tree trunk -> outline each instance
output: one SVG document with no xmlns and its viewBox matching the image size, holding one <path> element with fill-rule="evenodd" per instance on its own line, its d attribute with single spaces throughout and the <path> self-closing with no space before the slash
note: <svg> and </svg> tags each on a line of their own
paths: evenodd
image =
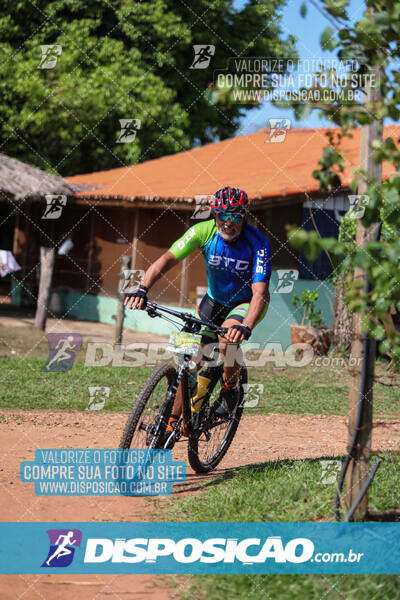
<svg viewBox="0 0 400 600">
<path fill-rule="evenodd" d="M 355 313 L 353 317 L 353 335 L 351 355 L 356 365 L 352 367 L 349 400 L 349 439 L 350 445 L 354 431 L 358 432 L 357 441 L 352 449 L 352 459 L 349 464 L 346 476 L 346 503 L 348 510 L 352 506 L 360 492 L 368 476 L 371 451 L 371 439 L 373 416 L 373 395 L 374 371 L 376 356 L 376 342 L 362 328 L 362 313 Z M 367 193 L 368 189 L 367 177 L 375 180 L 378 187 L 382 179 L 382 163 L 375 164 L 372 157 L 372 142 L 382 138 L 382 130 L 379 123 L 376 119 L 373 123 L 363 126 L 361 132 L 360 166 L 367 176 L 361 177 L 358 188 L 358 194 L 362 195 Z M 374 224 L 365 229 L 359 219 L 357 224 L 356 239 L 356 245 L 360 249 L 367 241 L 375 240 L 378 226 Z M 364 520 L 368 513 L 368 491 L 363 497 L 354 514 L 354 520 Z M 365 104 L 380 98 L 380 86 L 373 87 L 369 79 L 365 87 Z M 354 280 L 364 283 L 364 290 L 367 286 L 367 273 L 357 266 L 354 272 Z M 376 74 L 379 83 L 379 67 L 371 67 L 371 72 Z M 360 399 L 362 408 L 359 421 L 357 417 L 360 405 Z"/>
<path fill-rule="evenodd" d="M 353 331 L 353 317 L 348 308 L 344 300 L 345 290 L 343 279 L 341 275 L 335 290 L 334 321 L 333 328 L 333 344 L 335 353 L 343 351 L 349 352 L 351 347 Z"/>
<path fill-rule="evenodd" d="M 351 354 L 355 364 L 351 369 L 351 375 L 349 401 L 349 442 L 352 438 L 353 434 L 357 427 L 359 433 L 356 446 L 353 450 L 353 457 L 350 462 L 346 476 L 346 505 L 348 510 L 350 509 L 361 490 L 369 473 L 371 452 L 371 440 L 373 417 L 373 395 L 374 371 L 376 356 L 376 342 L 362 331 L 362 313 L 354 313 L 354 330 Z M 354 520 L 364 520 L 368 513 L 368 493 L 367 491 L 354 514 Z M 361 421 L 357 423 L 357 416 L 359 408 L 360 396 L 364 399 Z M 362 281 L 365 276 L 361 269 L 356 268 L 356 279 Z M 365 369 L 365 381 L 362 383 L 362 373 Z M 360 223 L 359 229 L 363 228 Z"/>
<path fill-rule="evenodd" d="M 121 344 L 123 335 L 123 326 L 125 314 L 125 307 L 124 305 L 125 295 L 123 292 L 124 282 L 124 271 L 130 268 L 131 262 L 131 256 L 124 256 L 120 258 L 121 267 L 120 276 L 118 285 L 117 300 L 117 307 L 115 328 L 114 335 L 114 345 Z"/>
<path fill-rule="evenodd" d="M 52 248 L 40 247 L 40 276 L 39 289 L 35 319 L 35 326 L 41 330 L 45 330 L 50 295 L 50 291 L 55 257 L 55 251 L 54 247 Z"/>
</svg>

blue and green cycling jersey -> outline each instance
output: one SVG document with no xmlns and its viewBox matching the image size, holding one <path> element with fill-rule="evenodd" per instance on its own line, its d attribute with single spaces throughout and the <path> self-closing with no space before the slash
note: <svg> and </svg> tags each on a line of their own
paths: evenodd
<svg viewBox="0 0 400 600">
<path fill-rule="evenodd" d="M 271 272 L 270 261 L 270 250 L 268 242 L 264 235 L 251 225 L 244 223 L 240 236 L 236 241 L 226 243 L 218 232 L 214 219 L 206 221 L 200 222 L 189 228 L 186 233 L 172 244 L 169 250 L 178 260 L 182 260 L 196 249 L 200 248 L 206 263 L 208 283 L 208 295 L 219 303 L 232 307 L 251 300 L 252 296 L 251 284 L 258 282 L 269 282 Z"/>
</svg>

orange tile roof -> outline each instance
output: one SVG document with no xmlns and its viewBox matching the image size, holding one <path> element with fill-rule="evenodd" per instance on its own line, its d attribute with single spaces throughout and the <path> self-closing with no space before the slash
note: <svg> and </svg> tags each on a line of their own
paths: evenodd
<svg viewBox="0 0 400 600">
<path fill-rule="evenodd" d="M 268 130 L 262 130 L 255 133 L 229 139 L 172 155 L 121 168 L 70 177 L 68 181 L 75 183 L 96 184 L 99 189 L 80 192 L 78 196 L 115 197 L 145 199 L 190 199 L 197 194 L 210 194 L 227 185 L 244 188 L 252 200 L 271 197 L 318 191 L 318 183 L 312 176 L 312 171 L 316 168 L 323 149 L 328 143 L 325 128 L 291 129 L 282 143 L 265 143 L 268 136 Z M 346 168 L 341 177 L 343 187 L 348 186 L 352 176 L 353 167 L 359 167 L 360 128 L 353 132 L 353 139 L 343 138 L 341 148 L 346 160 Z M 400 136 L 400 125 L 384 126 L 384 138 Z M 385 162 L 382 175 L 387 178 L 395 169 Z"/>
</svg>

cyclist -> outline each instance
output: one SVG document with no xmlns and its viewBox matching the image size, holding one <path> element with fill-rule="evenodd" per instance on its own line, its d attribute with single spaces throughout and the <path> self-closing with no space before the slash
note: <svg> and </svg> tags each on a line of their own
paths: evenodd
<svg viewBox="0 0 400 600">
<path fill-rule="evenodd" d="M 227 360 L 227 347 L 234 345 L 234 351 L 242 341 L 249 338 L 255 325 L 264 318 L 269 305 L 270 251 L 268 242 L 261 232 L 245 222 L 249 204 L 247 193 L 241 189 L 226 187 L 215 192 L 211 200 L 212 219 L 200 222 L 189 228 L 183 236 L 174 242 L 170 248 L 149 267 L 137 289 L 125 298 L 125 305 L 132 309 L 145 309 L 147 301 L 147 292 L 161 276 L 196 249 L 200 248 L 206 263 L 208 290 L 198 308 L 199 318 L 229 329 L 224 338 L 218 336 L 220 352 L 224 355 L 224 381 L 221 393 L 221 403 L 216 411 L 219 417 L 227 417 L 235 407 L 239 399 L 239 391 L 238 380 L 240 368 L 236 360 L 234 362 Z M 182 411 L 182 399 L 180 385 L 179 387 L 166 431 L 171 431 Z M 201 341 L 203 345 L 210 341 L 210 333 L 203 329 Z M 183 433 L 186 434 L 186 427 L 183 423 Z"/>
</svg>

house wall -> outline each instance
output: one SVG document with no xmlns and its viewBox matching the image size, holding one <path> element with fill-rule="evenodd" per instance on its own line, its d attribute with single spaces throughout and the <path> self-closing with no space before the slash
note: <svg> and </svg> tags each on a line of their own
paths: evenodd
<svg viewBox="0 0 400 600">
<path fill-rule="evenodd" d="M 36 203 L 25 207 L 28 217 L 22 215 L 17 234 L 16 260 L 24 267 L 17 279 L 24 279 L 23 300 L 25 304 L 35 304 L 39 279 L 40 246 L 59 245 L 67 231 L 74 245 L 67 256 L 56 255 L 52 285 L 53 289 L 61 289 L 83 293 L 97 294 L 115 299 L 117 291 L 121 266 L 119 259 L 125 255 L 132 256 L 132 245 L 135 228 L 135 208 L 115 206 L 117 207 L 78 205 L 72 205 L 69 210 L 64 210 L 59 219 L 43 220 L 44 203 Z M 145 270 L 192 224 L 188 219 L 189 213 L 182 211 L 176 211 L 147 208 L 138 210 L 138 235 L 136 263 L 132 268 Z M 205 285 L 205 269 L 199 269 L 200 261 L 193 256 L 189 261 L 185 288 L 181 290 L 182 264 L 177 265 L 168 273 L 168 277 L 154 285 L 154 292 L 162 301 L 178 303 L 182 295 L 184 301 L 189 301 L 189 291 L 200 285 Z"/>
<path fill-rule="evenodd" d="M 0 250 L 8 250 L 13 252 L 14 232 L 16 220 L 16 210 L 9 202 L 2 202 L 0 205 Z M 0 278 L 0 295 L 3 297 L 1 302 L 8 302 L 9 298 L 12 275 L 8 274 Z"/>
<path fill-rule="evenodd" d="M 130 268 L 146 270 L 178 238 L 196 221 L 191 219 L 191 211 L 175 210 L 168 204 L 165 209 L 158 207 L 141 208 L 137 209 L 133 206 L 103 206 L 92 201 L 91 205 L 81 204 L 67 204 L 59 219 L 43 220 L 44 203 L 30 204 L 30 218 L 22 218 L 19 230 L 17 260 L 25 269 L 21 276 L 25 277 L 25 303 L 35 304 L 39 278 L 39 254 L 41 245 L 59 244 L 68 231 L 74 246 L 67 256 L 56 255 L 56 259 L 52 285 L 53 289 L 58 289 L 116 299 L 121 266 L 120 258 L 125 255 L 132 256 L 135 231 L 135 220 L 137 215 L 137 232 L 136 259 Z M 263 232 L 271 246 L 272 267 L 298 269 L 298 254 L 287 244 L 285 224 L 301 224 L 301 203 L 258 210 L 250 215 L 249 222 Z M 207 287 L 206 269 L 199 249 L 176 266 L 153 286 L 154 298 L 161 302 L 189 306 L 195 302 L 197 286 Z"/>
<path fill-rule="evenodd" d="M 32 203 L 28 203 L 19 213 L 17 230 L 15 236 L 15 257 L 18 263 L 21 267 L 21 270 L 15 273 L 12 290 L 12 302 L 19 305 L 23 304 L 32 306 L 36 306 L 36 301 L 38 286 L 38 254 L 36 238 L 38 229 L 35 224 L 37 208 L 35 209 Z M 16 292 L 15 281 L 22 281 Z"/>
<path fill-rule="evenodd" d="M 338 194 L 327 199 L 322 198 L 312 200 L 308 200 L 303 204 L 302 217 L 302 228 L 306 231 L 313 231 L 316 227 L 322 238 L 338 237 L 340 224 L 342 216 L 349 210 L 349 199 L 348 195 L 342 194 Z M 305 279 L 316 279 L 314 280 L 326 279 L 332 275 L 333 267 L 330 257 L 323 251 L 316 260 L 311 263 L 304 254 L 300 253 L 300 257 L 299 276 Z"/>
<path fill-rule="evenodd" d="M 317 289 L 320 294 L 315 308 L 321 308 L 326 325 L 331 327 L 333 320 L 333 287 L 325 282 L 306 281 L 300 280 L 295 282 L 293 289 L 288 293 L 277 293 L 278 274 L 273 270 L 271 280 L 271 302 L 266 316 L 260 324 L 256 326 L 251 337 L 251 342 L 265 343 L 270 342 L 280 342 L 284 350 L 290 345 L 290 325 L 301 321 L 301 313 L 294 308 L 292 302 L 294 294 L 301 295 L 304 289 L 312 290 Z M 117 299 L 101 296 L 83 295 L 76 292 L 61 292 L 60 298 L 64 314 L 83 320 L 97 321 L 111 324 L 115 323 Z M 168 335 L 174 330 L 170 323 L 159 318 L 150 318 L 145 311 L 133 311 L 125 310 L 126 316 L 123 327 L 136 330 L 164 335 Z M 156 300 L 155 294 L 151 290 L 151 299 Z M 175 304 L 171 304 L 171 308 L 180 308 Z M 192 312 L 196 311 L 193 306 Z"/>
<path fill-rule="evenodd" d="M 16 280 L 23 281 L 20 291 L 19 302 L 34 306 L 37 298 L 40 273 L 40 246 L 49 247 L 59 244 L 66 232 L 70 234 L 74 245 L 68 256 L 56 256 L 52 284 L 52 288 L 64 287 L 68 289 L 75 289 L 82 292 L 86 291 L 88 263 L 88 257 L 90 222 L 91 215 L 89 207 L 83 207 L 74 206 L 71 211 L 64 209 L 59 219 L 42 219 L 45 207 L 45 202 L 33 202 L 24 206 L 20 216 L 16 238 L 16 259 L 23 269 L 16 274 Z M 96 293 L 99 289 L 97 285 L 92 285 L 91 291 Z"/>
<path fill-rule="evenodd" d="M 91 277 L 95 285 L 97 281 L 98 291 L 99 295 L 106 295 L 114 298 L 117 292 L 121 267 L 120 258 L 125 255 L 131 256 L 132 250 L 132 240 L 134 224 L 134 211 L 123 207 L 109 207 L 99 206 L 96 209 L 92 226 L 93 232 Z"/>
<path fill-rule="evenodd" d="M 4 250 L 8 250 L 12 251 L 13 249 L 14 230 L 16 218 L 16 211 L 10 202 L 2 202 L 0 205 L 0 249 Z"/>
<path fill-rule="evenodd" d="M 271 263 L 273 269 L 298 269 L 298 252 L 289 245 L 287 238 L 286 225 L 294 225 L 301 226 L 302 212 L 302 203 L 282 206 L 280 205 L 265 209 L 265 234 L 269 242 L 271 250 Z"/>
<path fill-rule="evenodd" d="M 30 219 L 21 219 L 18 240 L 17 259 L 22 266 L 25 259 L 26 287 L 37 285 L 39 251 L 40 245 L 48 245 L 53 239 L 57 244 L 64 232 L 71 231 L 74 246 L 68 257 L 57 256 L 52 289 L 59 290 L 64 314 L 81 319 L 114 324 L 117 305 L 116 295 L 120 268 L 119 257 L 132 254 L 132 244 L 135 228 L 135 210 L 128 207 L 91 207 L 83 205 L 71 207 L 59 220 L 42 221 L 43 206 L 30 206 Z M 332 324 L 333 289 L 323 281 L 297 281 L 289 294 L 275 292 L 278 279 L 276 268 L 298 268 L 298 256 L 289 248 L 286 240 L 285 225 L 289 223 L 301 224 L 301 204 L 261 210 L 252 215 L 250 222 L 264 232 L 271 245 L 273 271 L 271 281 L 271 301 L 267 317 L 255 328 L 251 342 L 279 341 L 285 349 L 290 343 L 290 324 L 295 322 L 296 312 L 292 306 L 293 293 L 301 294 L 304 289 L 318 289 L 321 293 L 316 307 L 321 307 L 327 326 Z M 138 239 L 135 269 L 145 269 L 196 221 L 189 220 L 190 212 L 145 208 L 138 211 Z M 181 296 L 185 307 L 195 309 L 196 287 L 207 285 L 205 266 L 200 251 L 196 251 L 186 259 L 186 265 L 179 264 L 173 269 L 152 288 L 151 296 L 155 301 L 177 307 Z M 171 325 L 159 319 L 151 319 L 142 311 L 127 311 L 125 327 L 167 335 L 171 330 Z M 186 284 L 182 287 L 182 267 L 186 271 Z M 17 299 L 17 289 L 13 297 Z M 91 231 L 93 238 L 91 246 Z"/>
<path fill-rule="evenodd" d="M 121 266 L 120 259 L 123 255 L 132 256 L 135 227 L 136 209 L 128 207 L 109 207 L 99 206 L 90 217 L 94 219 L 90 284 L 90 293 L 97 293 L 102 296 L 115 298 L 117 291 Z M 182 235 L 191 224 L 188 219 L 188 213 L 154 208 L 138 209 L 136 258 L 131 268 L 145 271 L 176 239 Z M 178 303 L 181 295 L 182 273 L 182 264 L 179 264 L 168 272 L 166 276 L 154 285 L 153 292 L 160 301 Z M 89 219 L 81 218 L 81 228 L 73 228 L 73 234 L 79 248 L 79 255 L 74 256 L 75 265 L 82 264 L 83 272 L 88 271 L 89 236 L 90 224 Z M 189 300 L 188 295 L 193 286 L 205 284 L 205 268 L 199 271 L 200 261 L 192 256 L 187 267 L 187 284 L 182 290 L 184 302 Z M 55 277 L 56 285 L 67 286 L 72 290 L 83 291 L 85 281 L 80 278 L 77 265 L 74 274 L 70 272 L 66 278 Z M 71 262 L 69 257 L 57 257 L 58 264 Z M 78 252 L 74 248 L 71 253 Z M 80 235 L 82 229 L 82 240 Z"/>
<path fill-rule="evenodd" d="M 151 209 L 139 209 L 138 222 L 138 238 L 136 260 L 135 268 L 147 270 L 151 264 L 163 254 L 177 238 L 181 236 L 186 230 L 188 225 L 187 217 L 187 213 L 182 211 L 164 210 L 157 208 Z M 171 302 L 175 303 L 179 302 L 181 285 L 181 276 L 182 266 L 179 264 L 170 270 L 166 275 L 153 286 L 155 297 L 166 302 Z"/>
</svg>

